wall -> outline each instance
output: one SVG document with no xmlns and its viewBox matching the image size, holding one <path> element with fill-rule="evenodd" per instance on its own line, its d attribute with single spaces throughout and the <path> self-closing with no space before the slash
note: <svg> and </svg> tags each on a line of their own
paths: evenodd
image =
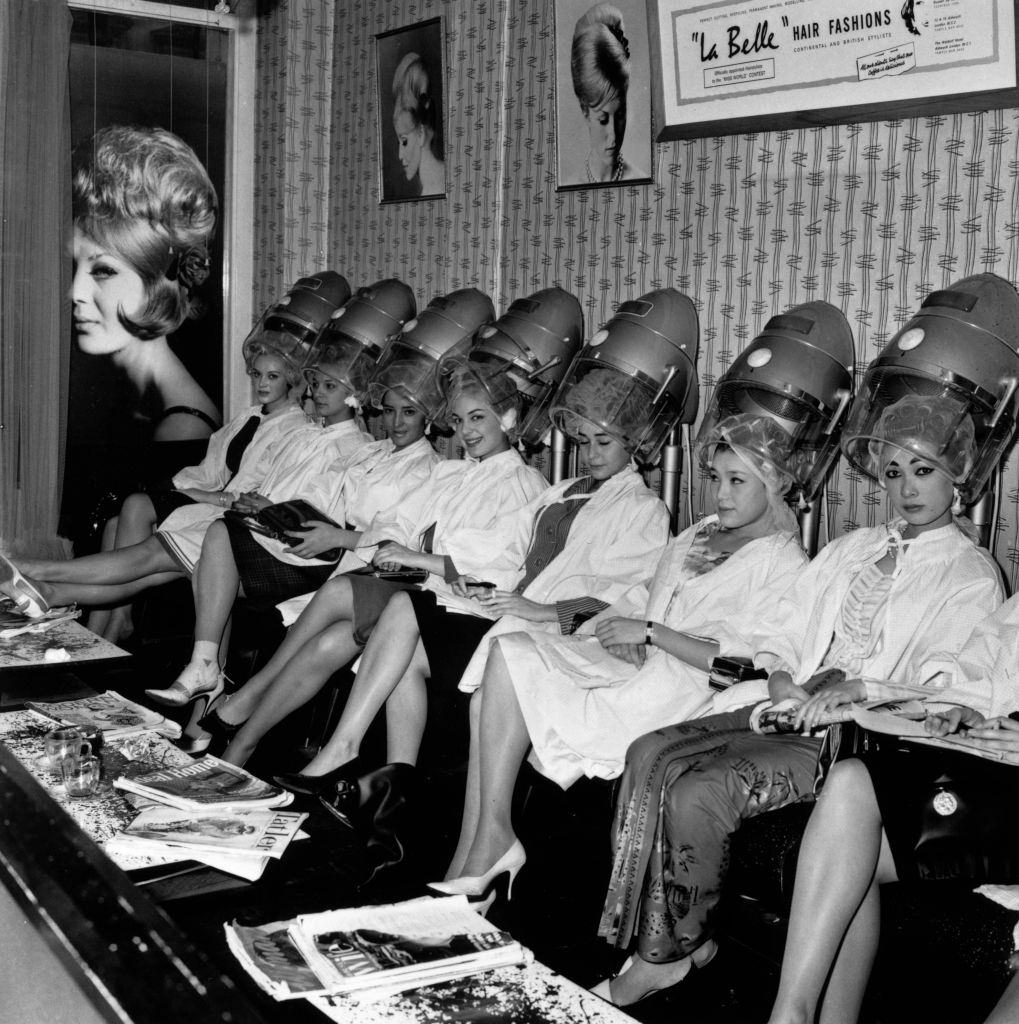
<svg viewBox="0 0 1019 1024">
<path fill-rule="evenodd" d="M 692 296 L 699 310 L 702 404 L 718 376 L 772 314 L 796 303 L 822 298 L 842 308 L 854 329 L 860 372 L 930 290 L 972 273 L 992 271 L 1016 283 L 1019 278 L 1019 110 L 692 140 L 655 146 L 655 184 L 563 193 L 555 192 L 552 5 L 550 0 L 415 2 L 283 0 L 260 25 L 260 110 L 266 111 L 259 138 L 256 306 L 263 307 L 275 286 L 311 266 L 336 266 L 358 284 L 394 274 L 414 286 L 420 303 L 454 288 L 475 284 L 491 293 L 500 312 L 512 299 L 554 283 L 574 291 L 584 306 L 589 332 L 609 317 L 618 301 L 669 284 Z M 374 35 L 442 13 L 447 33 L 447 172 L 451 186 L 447 200 L 379 206 Z M 832 535 L 885 518 L 882 491 L 842 463 L 829 486 L 827 512 Z M 1014 584 L 1019 578 L 1019 491 L 1014 456 L 1006 469 L 995 553 Z"/>
</svg>

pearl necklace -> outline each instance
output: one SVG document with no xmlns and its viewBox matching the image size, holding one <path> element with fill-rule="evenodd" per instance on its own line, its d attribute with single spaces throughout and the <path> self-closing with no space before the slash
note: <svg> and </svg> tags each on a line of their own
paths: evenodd
<svg viewBox="0 0 1019 1024">
<path fill-rule="evenodd" d="M 613 172 L 608 181 L 612 182 L 621 181 L 624 170 L 624 164 L 621 155 L 617 154 L 613 167 Z M 597 183 L 604 180 L 595 177 L 592 171 L 591 164 L 591 153 L 589 149 L 586 159 L 586 173 L 588 183 Z"/>
</svg>

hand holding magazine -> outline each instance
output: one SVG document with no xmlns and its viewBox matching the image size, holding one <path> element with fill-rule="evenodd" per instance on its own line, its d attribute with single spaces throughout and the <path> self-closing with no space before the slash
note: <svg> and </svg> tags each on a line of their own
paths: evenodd
<svg viewBox="0 0 1019 1024">
<path fill-rule="evenodd" d="M 296 543 L 292 534 L 300 533 L 305 522 L 320 522 L 336 528 L 342 528 L 338 523 L 303 499 L 296 499 L 270 505 L 252 514 L 244 514 L 231 509 L 225 514 L 230 518 L 237 519 L 250 529 L 289 545 Z M 335 548 L 321 553 L 318 557 L 325 561 L 337 561 L 343 553 L 343 549 Z"/>
</svg>

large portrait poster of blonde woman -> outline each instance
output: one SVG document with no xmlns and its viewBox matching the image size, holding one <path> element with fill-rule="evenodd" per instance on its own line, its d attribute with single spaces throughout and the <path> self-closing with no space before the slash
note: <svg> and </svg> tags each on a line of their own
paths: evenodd
<svg viewBox="0 0 1019 1024">
<path fill-rule="evenodd" d="M 622 0 L 612 3 L 592 3 L 588 0 L 555 0 L 555 24 L 557 143 L 557 185 L 559 189 L 594 187 L 652 181 L 651 70 L 645 0 Z"/>
<path fill-rule="evenodd" d="M 380 194 L 382 203 L 441 197 L 446 195 L 444 117 L 445 113 L 443 39 L 441 18 L 436 18 L 376 36 L 381 178 Z"/>
</svg>

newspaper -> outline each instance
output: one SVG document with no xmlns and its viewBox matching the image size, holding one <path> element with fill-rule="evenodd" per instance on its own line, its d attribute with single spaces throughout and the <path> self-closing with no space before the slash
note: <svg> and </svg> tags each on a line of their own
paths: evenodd
<svg viewBox="0 0 1019 1024">
<path fill-rule="evenodd" d="M 145 775 L 130 777 L 121 776 L 114 780 L 114 786 L 169 806 L 183 810 L 198 810 L 238 808 L 273 808 L 285 806 L 292 802 L 294 796 L 281 788 L 272 786 L 240 768 L 207 754 L 200 759 L 183 766 L 165 769 Z"/>
<path fill-rule="evenodd" d="M 107 692 L 80 699 L 58 702 L 26 701 L 26 706 L 49 723 L 67 726 L 76 726 L 87 731 L 101 730 L 108 743 L 147 731 L 153 731 L 172 740 L 182 735 L 180 726 L 157 712 L 146 708 L 127 699 L 114 692 Z"/>
</svg>

